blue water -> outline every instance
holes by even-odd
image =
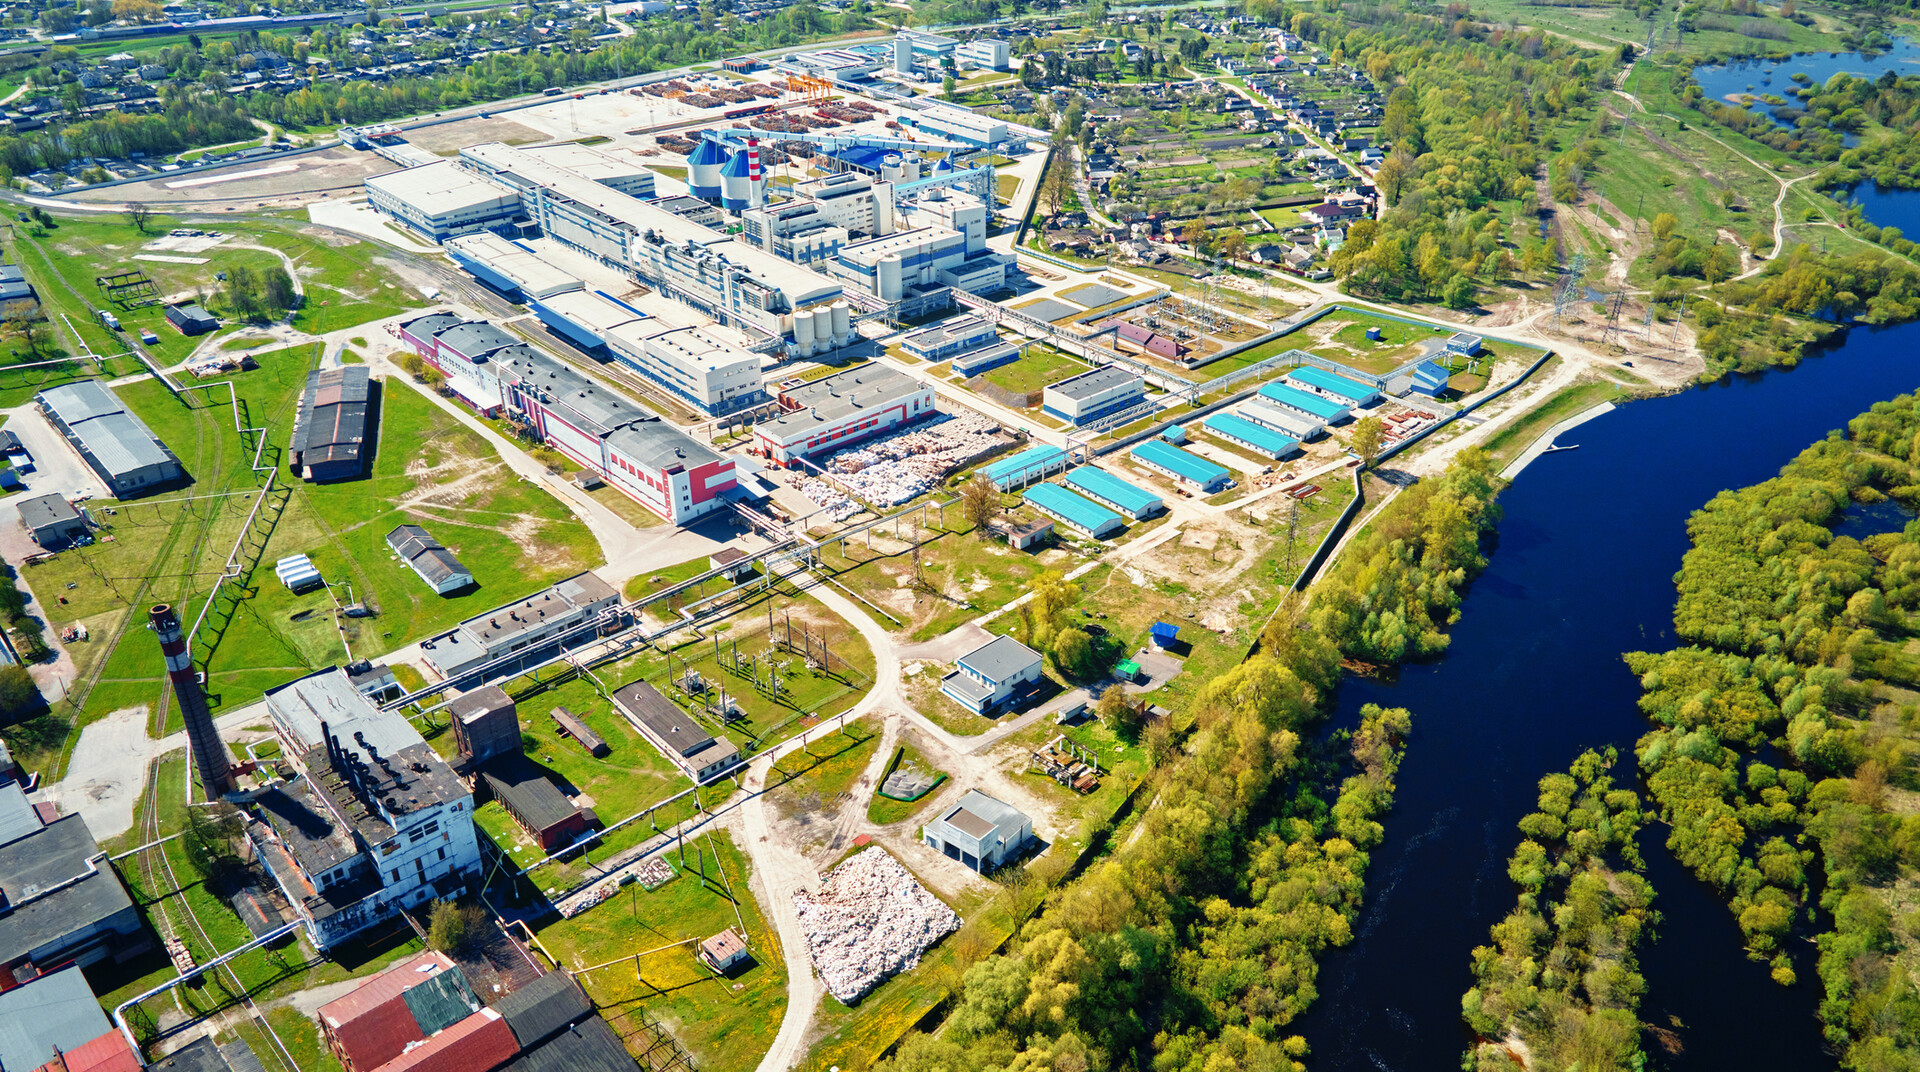
[[[1638,684],[1619,659],[1622,652],[1671,648],[1672,577],[1686,548],[1686,517],[1720,490],[1762,481],[1814,440],[1879,401],[1920,387],[1920,324],[1879,331],[1856,329],[1837,348],[1790,371],[1764,374],[1624,406],[1569,435],[1580,447],[1535,461],[1500,500],[1505,512],[1486,572],[1472,584],[1445,659],[1404,669],[1397,682],[1352,679],[1338,696],[1339,718],[1350,723],[1367,701],[1411,709],[1414,726],[1384,844],[1377,849],[1355,941],[1323,964],[1319,1002],[1289,1030],[1307,1037],[1317,1069],[1455,1072],[1469,1039],[1460,1019],[1459,998],[1471,984],[1470,952],[1514,903],[1504,864],[1519,839],[1514,824],[1534,806],[1536,779],[1567,765],[1582,749],[1615,744],[1630,760],[1632,743],[1648,728],[1636,707]],[[1832,1068],[1815,1016],[1820,993],[1809,946],[1798,946],[1799,985],[1782,989],[1769,981],[1766,965],[1746,960],[1732,913],[1664,852],[1665,827],[1652,825],[1643,844],[1665,922],[1641,960],[1649,985],[1641,1020],[1676,1028],[1685,1052],[1657,1057],[1666,1070],[1807,1072]],[[1902,522],[1872,515],[1876,531]]]
[[[1740,60],[1723,65],[1695,67],[1692,75],[1708,97],[1725,103],[1729,94],[1750,93],[1763,96],[1770,93],[1786,100],[1789,107],[1800,108],[1801,102],[1791,92],[1801,86],[1790,79],[1794,73],[1805,73],[1816,88],[1839,72],[1873,79],[1890,70],[1897,75],[1920,74],[1920,44],[1898,37],[1889,51],[1866,54],[1856,52],[1802,53],[1783,60]],[[1794,125],[1771,115],[1773,106],[1763,102],[1748,106],[1751,113],[1769,116],[1778,125],[1789,129]],[[1847,134],[1844,142],[1849,146],[1857,145],[1857,138]]]
[[[1846,198],[1860,205],[1866,218],[1878,227],[1898,227],[1904,236],[1910,240],[1920,239],[1920,191],[1892,189],[1884,189],[1870,183],[1863,183],[1846,192]]]

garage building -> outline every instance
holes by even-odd
[[[19,511],[22,524],[34,542],[42,548],[53,549],[65,547],[75,539],[87,534],[87,525],[80,513],[63,495],[47,494],[20,501]]]
[[[1033,836],[1031,820],[1017,809],[977,790],[970,790],[952,807],[924,827],[923,838],[927,846],[981,873],[994,869],[1017,857]]]
[[[363,475],[368,455],[372,384],[369,370],[364,366],[347,366],[311,371],[297,407],[289,451],[291,468],[306,480],[316,482],[357,479]]]
[[[52,426],[62,435],[116,498],[127,498],[182,478],[186,475],[177,457],[99,380],[88,380],[52,388],[36,396],[37,406]]]

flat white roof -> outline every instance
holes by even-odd
[[[620,325],[638,321],[648,323],[653,321],[644,321],[633,311],[609,300],[598,293],[586,289],[560,294],[540,300],[543,306],[598,334],[606,332]]]
[[[524,150],[538,158],[580,174],[597,182],[653,174],[629,154],[616,154],[573,143],[561,143],[552,145],[528,147]]]
[[[890,256],[922,248],[942,241],[961,237],[959,232],[943,226],[928,226],[913,230],[852,243],[842,247],[841,255],[844,259],[867,265],[871,265]]]
[[[492,233],[482,233],[451,238],[444,243],[446,247],[478,261],[511,280],[528,296],[545,299],[549,296],[581,288],[582,280],[521,247]]]
[[[366,179],[366,185],[407,203],[430,215],[440,215],[465,209],[496,204],[518,203],[518,193],[496,182],[461,167],[455,161],[445,160]]]
[[[699,326],[681,327],[667,327],[647,321],[636,320],[610,329],[608,334],[634,348],[666,355],[684,367],[712,370],[733,367],[746,362],[758,368],[761,362],[759,356]]]

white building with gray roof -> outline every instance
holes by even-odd
[[[989,714],[1012,702],[1017,696],[1042,680],[1043,659],[1039,653],[1009,636],[998,636],[959,658],[954,669],[942,678],[941,691],[970,711],[983,715]]]
[[[779,416],[758,422],[753,428],[760,451],[774,464],[789,468],[800,460],[835,451],[914,422],[932,417],[936,412],[933,387],[908,374],[870,363],[779,391],[778,400],[784,412]]]
[[[928,847],[982,874],[1018,857],[1033,837],[1032,820],[1015,808],[974,788],[924,827],[921,836]]]
[[[52,388],[37,395],[35,401],[41,413],[117,498],[128,498],[184,477],[186,472],[175,454],[99,380],[87,380]]]

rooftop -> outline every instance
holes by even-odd
[[[1185,478],[1204,484],[1208,484],[1227,478],[1230,472],[1223,467],[1158,439],[1141,442],[1130,451],[1134,457],[1174,472]]]
[[[86,380],[49,389],[36,397],[44,407],[61,419],[84,444],[85,448],[111,474],[127,474],[149,466],[178,462],[138,418],[124,407],[108,387],[99,380]]]
[[[130,896],[111,867],[105,864],[97,844],[80,814],[62,816],[0,846],[0,889],[10,910],[0,917],[0,964],[10,964],[35,951],[60,944],[67,935],[90,931],[102,921],[133,906]]]
[[[485,649],[492,650],[506,644],[519,635],[542,629],[554,621],[583,621],[576,613],[576,607],[592,604],[608,598],[617,598],[618,594],[595,574],[587,572],[561,582],[534,595],[466,620],[460,624],[460,630],[475,638]]]
[[[997,682],[1006,680],[1022,672],[1041,661],[1040,654],[1009,636],[999,636],[962,656],[958,663]]]
[[[494,1007],[504,1018],[521,1046],[530,1049],[594,1013],[593,1005],[568,972],[556,971],[541,976],[500,999]]]
[[[647,682],[637,681],[624,686],[614,693],[613,700],[624,710],[646,727],[657,741],[663,742],[682,758],[690,760],[698,754],[697,764],[704,767],[718,760],[721,756],[738,752],[736,746],[724,738],[717,739],[694,722],[689,715]],[[720,748],[719,752],[707,753],[711,748]]]
[[[1013,842],[1031,821],[1015,808],[974,788],[969,791],[938,820],[978,841],[985,840],[997,831],[1005,841]]]
[[[1213,432],[1248,443],[1262,451],[1278,454],[1289,453],[1298,446],[1298,441],[1239,416],[1229,413],[1217,413],[1204,418],[1203,425]]]
[[[872,266],[892,256],[911,252],[935,244],[952,241],[961,237],[961,233],[945,226],[928,226],[894,234],[853,242],[842,247],[839,254],[841,260],[866,266]]]
[[[77,521],[81,517],[76,509],[62,494],[50,493],[19,501],[18,508],[22,522],[29,528],[38,528],[57,523]]]
[[[646,314],[613,298],[598,290],[579,290],[561,293],[538,299],[541,306],[599,334],[617,326],[645,318]]]
[[[509,756],[502,761],[496,761],[483,776],[494,795],[514,814],[536,831],[544,831],[567,820],[579,812],[579,808],[522,757]]]
[[[1076,401],[1088,399],[1105,392],[1128,384],[1141,382],[1138,376],[1117,367],[1107,366],[1086,371],[1047,386],[1045,390]]]
[[[1057,484],[1043,483],[1027,488],[1023,493],[1023,500],[1046,512],[1056,515],[1091,533],[1099,533],[1122,521],[1119,515],[1106,507],[1091,501]]]
[[[800,407],[771,420],[761,422],[758,427],[783,434],[803,431],[823,423],[835,421],[864,409],[879,409],[924,390],[925,386],[919,379],[889,367],[877,367],[870,363],[783,391],[782,397]]]
[[[1099,468],[1089,465],[1071,470],[1064,475],[1065,482],[1081,490],[1095,494],[1133,513],[1142,512],[1164,504],[1160,497]]]
[[[359,462],[366,443],[367,425],[371,409],[371,382],[369,369],[361,364],[311,371],[298,403],[289,451],[300,454],[303,466],[335,461]]]
[[[580,289],[583,282],[522,247],[489,231],[449,238],[443,245],[449,250],[479,262],[508,279],[527,295],[537,297]]]
[[[559,1032],[540,1045],[523,1053],[504,1067],[500,1072],[634,1072],[635,1063],[620,1039],[600,1016],[590,1016],[567,1030]]]
[[[429,215],[441,215],[477,206],[500,205],[518,201],[518,193],[448,159],[366,179],[366,186],[413,205]]]
[[[1349,408],[1342,404],[1282,382],[1266,384],[1260,388],[1259,394],[1273,400],[1305,411],[1323,420],[1333,420],[1338,418]]]
[[[1379,392],[1373,387],[1319,368],[1309,365],[1297,368],[1288,374],[1288,378],[1357,402],[1372,398]]]
[[[911,345],[930,350],[969,338],[977,337],[992,328],[982,317],[968,315],[956,318],[947,322],[913,332],[905,336],[903,342]]]
[[[55,1048],[65,1053],[114,1031],[79,967],[67,966],[33,979],[17,987],[0,992],[0,1070],[32,1070],[53,1059]]]

